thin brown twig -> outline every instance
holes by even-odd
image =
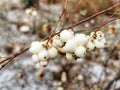
[[[103,27],[101,26],[103,26],[110,22],[117,20],[117,18],[112,19],[113,16],[117,14],[115,13],[112,14],[112,15],[101,24],[94,28],[92,29],[96,30],[100,30],[99,29]]]
[[[1,64],[5,62],[11,58],[11,54],[8,58],[7,56],[7,59],[0,61],[0,65]]]
[[[84,23],[102,14],[108,11],[112,10],[112,9],[117,7],[120,6],[120,3],[116,4],[106,9],[96,13],[91,16],[80,21],[74,24],[73,23],[73,27],[74,27]],[[68,29],[73,28],[70,26],[62,29],[63,30],[64,29]]]
[[[72,17],[68,11],[67,12],[67,13],[69,20],[72,30],[73,31],[74,31],[73,24]]]
[[[7,62],[5,63],[2,65],[1,64],[0,70],[10,63],[13,59],[27,51],[29,48],[29,47],[22,50],[18,53],[13,54],[9,56],[9,57],[2,61]]]
[[[109,19],[104,21],[103,23],[98,25],[94,27],[90,27],[83,30],[77,31],[75,32],[85,32],[87,30],[92,30],[97,31],[101,29],[99,28],[101,28],[107,24],[114,21],[118,19],[119,18],[112,18],[114,19]]]
[[[59,29],[61,30],[57,33],[53,34],[53,33],[47,38],[44,40],[48,39],[48,42],[46,43],[48,43],[51,37],[55,35],[60,33],[61,31],[65,29],[69,29],[84,23],[102,14],[110,10],[119,6],[120,6],[120,3],[116,4],[106,9],[96,13],[91,16],[80,21],[65,28]],[[66,1],[64,5],[64,11],[63,9],[64,13],[63,14],[66,12],[66,8],[65,10],[67,3],[66,5],[67,1],[67,0]],[[56,28],[53,30],[55,31],[57,27],[57,26],[56,24],[55,26]],[[57,23],[58,25],[59,21],[59,19]],[[62,17],[62,14],[59,16]],[[93,29],[94,29],[94,28],[93,27]]]
[[[117,18],[113,18],[115,19],[110,19],[97,26],[94,28],[92,29],[97,30],[98,30],[110,22],[117,20]]]
[[[64,8],[66,11],[67,8],[68,0],[65,0]]]
[[[52,36],[55,32],[58,25],[61,20],[62,17],[66,12],[68,0],[65,0],[64,8],[56,23],[54,30],[53,30],[48,38],[47,45],[49,41]]]
[[[106,21],[99,25],[95,27],[89,27],[89,31],[90,29],[93,30],[97,31],[99,27],[100,28],[101,28],[105,25],[118,19],[119,18],[116,18],[112,19],[108,20],[110,21]],[[60,31],[52,35],[52,37],[58,34],[63,30],[61,29]],[[84,32],[88,29],[84,30],[76,31],[74,32]],[[49,37],[45,38],[45,40],[49,39],[47,38]]]
[[[60,18],[58,20],[57,24],[55,25],[55,29],[53,31],[54,31],[50,36],[52,35],[44,40],[48,39],[49,40],[52,36],[59,34],[60,32],[65,29],[69,29],[78,25],[82,24],[83,23],[88,21],[96,17],[95,17],[100,15],[116,7],[118,7],[120,5],[120,3],[116,4],[114,6],[112,6],[104,10],[103,10],[87,18],[80,21],[80,22],[76,23],[71,26],[69,26],[70,27],[64,28],[59,31],[58,33],[53,34],[55,31],[57,27],[57,26],[60,21],[60,20],[64,14],[67,5],[67,2],[68,0],[66,0],[65,4],[64,9],[61,15],[60,15]],[[3,65],[2,65],[2,67],[0,68],[0,71],[3,67],[5,67],[6,65],[9,64],[10,61],[12,61],[15,58],[23,53],[29,49],[29,47],[19,52],[21,52],[8,56],[8,58],[5,59],[5,60],[3,60],[3,64],[4,62],[9,61],[9,62]],[[117,19],[112,19],[112,20],[110,20],[102,25],[101,26],[104,26],[106,24]],[[100,27],[100,26],[99,26]],[[2,62],[1,63],[2,63]]]
[[[56,23],[54,30],[53,30],[48,38],[47,45],[49,41],[52,36],[55,32],[56,29],[58,25],[61,20],[61,19],[65,12],[65,9],[64,9],[59,17],[58,21]]]
[[[7,62],[1,66],[0,69],[0,70],[10,63],[13,59],[25,52],[29,49],[29,47],[25,49],[20,52],[9,56],[9,57],[2,61],[0,63],[1,64],[5,62]],[[98,27],[102,26],[101,27],[110,22],[116,20],[116,18],[111,20],[110,20],[106,22],[102,25],[98,26]],[[57,32],[59,33],[55,33],[54,35],[56,35],[61,32]],[[97,27],[96,26],[96,28],[97,28]],[[106,61],[107,61],[107,60],[106,59]]]
[[[65,8],[65,14],[68,15],[69,20],[72,30],[73,31],[74,31],[73,26],[72,18],[70,14],[67,9],[68,0],[66,0],[64,10]]]

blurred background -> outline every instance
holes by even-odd
[[[59,55],[55,60],[51,60],[48,65],[44,70],[40,70],[36,68],[32,60],[31,59],[31,55],[28,51],[20,56],[14,59],[15,60],[0,71],[0,90],[120,90],[120,41],[119,43],[120,35],[120,6],[107,12],[93,19],[78,26],[73,29],[76,30],[86,30],[87,34],[90,31],[94,31],[88,28],[90,27],[94,27],[100,24],[105,20],[106,20],[114,13],[115,13],[112,18],[119,18],[115,21],[111,22],[100,29],[104,32],[108,42],[108,47],[103,49],[97,50],[93,52],[88,52],[85,58],[80,58],[74,62],[70,62],[66,59],[64,55]],[[17,53],[23,48],[30,46],[30,42],[37,40],[41,40],[49,36],[55,25],[64,7],[65,0],[0,0],[0,57],[4,58],[13,53]],[[119,0],[68,0],[67,10],[72,18],[72,22],[74,23],[84,19],[98,12],[118,3],[119,3]],[[70,25],[68,16],[64,16],[62,19],[62,23],[58,24],[57,31],[58,31],[62,28],[66,27]]]

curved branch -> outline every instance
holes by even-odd
[[[120,6],[120,3],[119,3],[117,4],[116,4],[106,9],[96,13],[96,14],[93,15],[78,22],[74,24],[73,23],[73,27],[74,27],[84,23],[102,14],[108,11],[112,10],[112,9],[117,7]],[[68,29],[73,28],[70,26],[62,29],[63,30],[64,29]]]
[[[98,16],[110,10],[119,6],[120,6],[120,3],[119,3],[117,4],[116,4],[110,7],[95,14],[91,16],[76,23],[69,26],[69,27],[61,29],[57,34],[56,32],[53,36],[51,33],[50,37],[46,38],[45,40],[50,38],[55,35],[59,34],[62,30],[67,29],[69,29],[76,26],[88,21],[96,17],[97,16]],[[27,51],[29,48],[29,47],[24,49],[18,53],[13,54],[9,56],[4,60],[0,62],[0,64],[3,63],[3,65],[1,65],[0,70],[11,62],[13,61],[13,59]],[[65,9],[64,9],[60,17],[59,18],[57,24],[60,20],[60,19],[63,15],[65,11]],[[112,21],[114,20],[112,20],[104,23],[103,24],[103,25],[101,23],[101,26],[104,26],[106,24]],[[57,25],[56,25],[54,31],[57,27]],[[98,25],[97,29],[99,27]],[[67,0],[66,1],[67,3]]]

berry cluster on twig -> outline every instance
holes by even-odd
[[[58,35],[56,35],[50,39],[51,40],[47,43],[46,44],[47,40],[43,41],[35,41],[31,43],[31,46],[29,50],[33,55],[32,54],[32,59],[34,63],[35,63],[37,67],[46,67],[50,59],[52,59],[56,58],[58,54],[62,52],[63,53],[65,54],[67,59],[71,61],[74,60],[78,59],[76,58],[81,58],[85,56],[87,52],[88,51],[92,51],[96,48],[102,48],[106,47],[106,40],[103,32],[101,31],[91,32],[90,35],[87,35],[83,33],[74,33],[70,28],[69,30],[65,30],[61,31]]]

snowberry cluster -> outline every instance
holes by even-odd
[[[59,54],[57,53],[61,51],[65,53],[67,59],[70,60],[74,60],[78,58],[84,57],[85,56],[87,51],[92,51],[96,48],[104,48],[106,45],[106,40],[104,36],[104,33],[102,31],[92,32],[88,35],[81,33],[76,33],[76,34],[71,30],[64,30],[59,33],[61,34],[56,35],[50,39],[49,43],[46,44],[46,41],[40,41],[42,42],[36,41],[35,41],[31,43],[30,52],[34,54],[33,55],[32,57],[34,64],[35,62],[38,67],[44,67],[49,63],[47,62],[51,59],[53,59]]]
[[[35,63],[37,67],[45,67],[48,63],[49,59],[54,59],[58,54],[58,50],[56,48],[49,45],[48,44],[47,46],[45,41],[43,42],[35,41],[31,43],[31,45],[30,49],[29,49],[32,54],[33,52],[32,59],[34,63]]]

